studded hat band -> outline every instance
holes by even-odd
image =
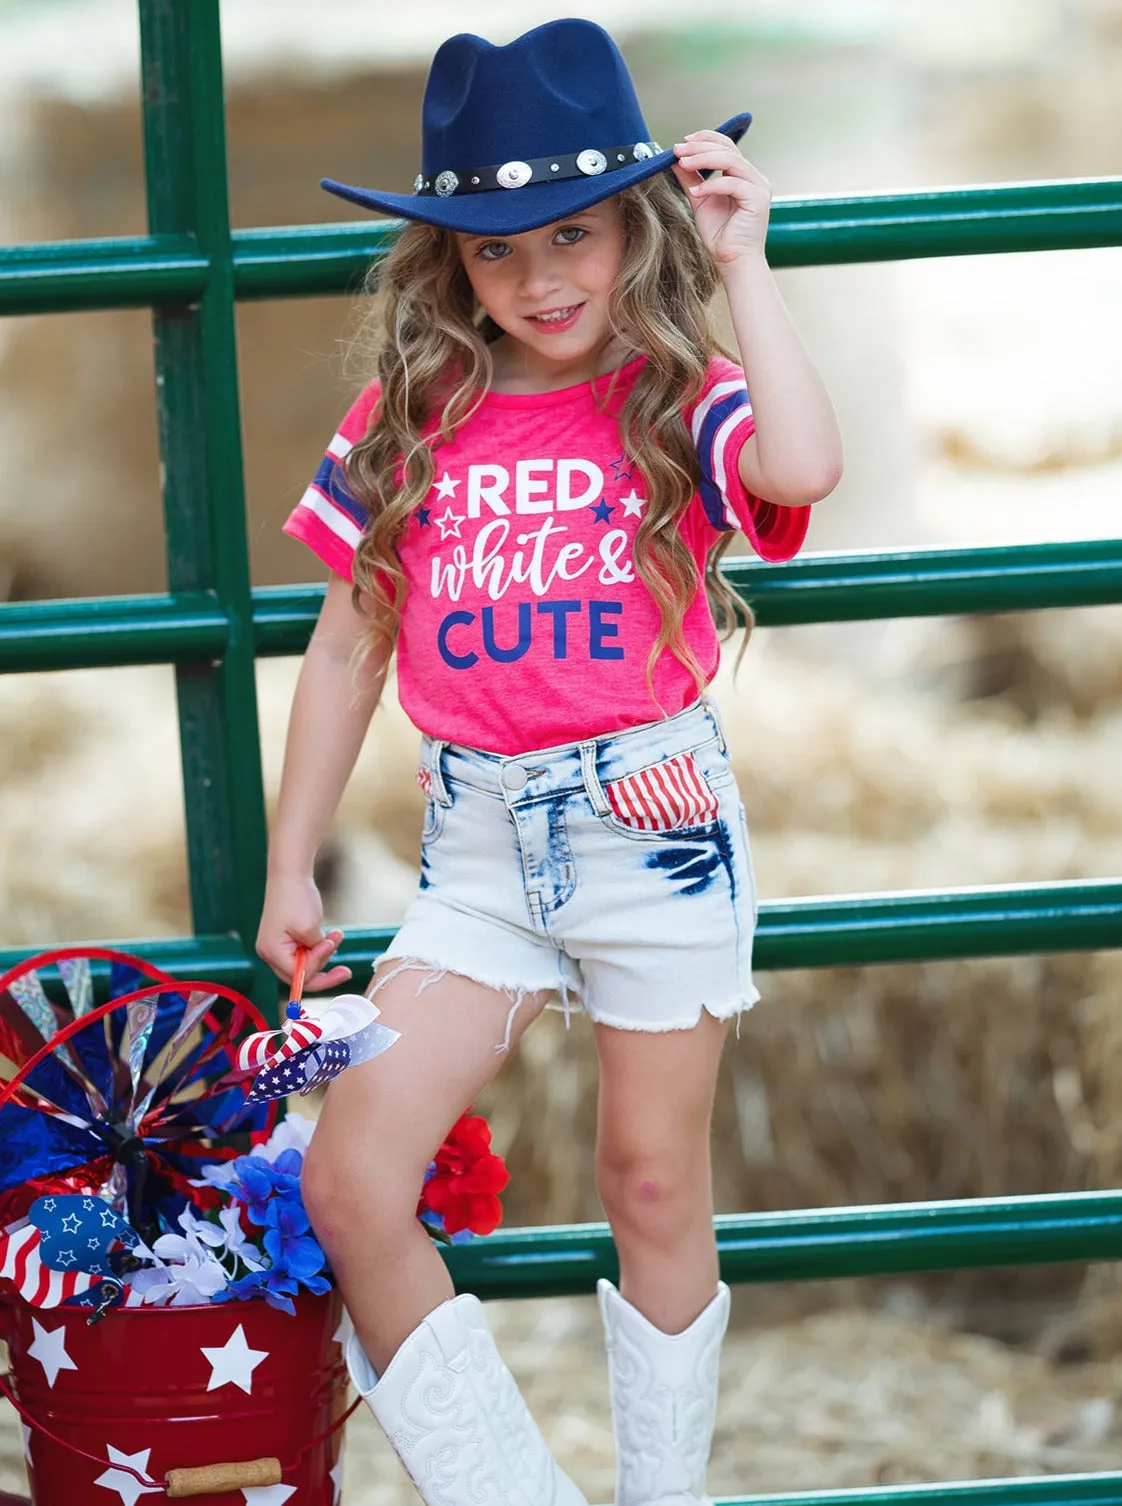
[[[413,184],[413,195],[446,197],[504,189],[517,189],[529,184],[595,176],[616,170],[650,158],[662,150],[657,142],[640,141],[610,148],[606,151],[586,149],[578,153],[528,160],[514,160],[495,166],[455,171],[447,169],[431,178],[419,174]]]

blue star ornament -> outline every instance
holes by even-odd
[[[119,1262],[111,1260],[111,1252],[120,1246],[129,1251],[138,1243],[138,1236],[129,1224],[101,1199],[85,1195],[56,1194],[35,1199],[28,1212],[29,1221],[40,1231],[39,1259],[52,1270],[66,1271],[79,1270],[89,1274],[116,1275]]]
[[[597,521],[608,523],[610,519],[610,514],[614,511],[614,507],[608,504],[605,498],[602,497],[597,505],[589,507]]]

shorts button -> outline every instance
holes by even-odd
[[[516,762],[504,765],[501,775],[501,781],[505,789],[512,792],[520,791],[525,787],[528,781],[528,776],[524,767]]]

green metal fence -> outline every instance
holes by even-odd
[[[254,681],[255,656],[300,653],[316,618],[322,587],[250,589],[236,367],[235,301],[345,292],[389,243],[395,230],[383,223],[230,232],[218,0],[139,0],[149,235],[0,250],[0,315],[139,306],[152,307],[169,578],[166,594],[0,606],[0,672],[171,662],[176,670],[194,936],[174,941],[125,941],[174,973],[222,980],[275,1009],[276,983],[252,953],[265,869],[266,833]],[[768,1281],[1122,1257],[1122,1192],[978,1200],[717,1218],[723,1273],[731,1281]],[[766,969],[1105,948],[1122,946],[1122,879],[831,898],[762,906],[756,960]],[[769,625],[1122,602],[1122,539],[1037,546],[818,556],[766,568],[737,560],[726,571]],[[1122,179],[778,202],[767,245],[772,264],[783,266],[1122,244]],[[447,1252],[458,1284],[488,1297],[583,1293],[616,1268],[607,1228],[589,1225],[509,1232]],[[771,1501],[908,1506],[1051,1506],[1122,1501],[1122,1474],[741,1498],[724,1506]],[[362,978],[391,937],[389,930],[351,931],[341,953]]]

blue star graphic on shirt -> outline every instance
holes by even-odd
[[[431,515],[431,510],[423,506],[425,505],[419,505],[416,510],[416,515],[420,527],[424,528],[430,525]]]
[[[608,524],[611,512],[615,510],[611,505],[607,504],[606,499],[602,497],[598,504],[590,506],[590,510],[593,514],[596,520]]]
[[[625,451],[617,460],[610,462],[610,466],[614,474],[614,479],[631,481],[632,473],[629,467],[629,458]]]

